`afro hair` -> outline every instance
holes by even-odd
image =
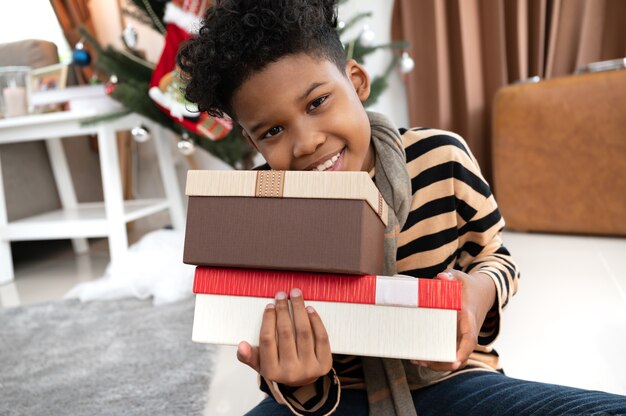
[[[336,0],[217,0],[215,5],[209,8],[202,22],[198,35],[183,45],[177,57],[177,62],[186,81],[185,98],[198,105],[199,110],[217,117],[229,116],[235,118],[231,105],[232,98],[236,91],[249,77],[269,64],[289,55],[304,53],[329,60],[343,72],[346,59],[344,48],[336,31],[337,21]]]

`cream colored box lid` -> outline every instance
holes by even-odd
[[[190,170],[187,175],[186,196],[219,196],[293,198],[338,199],[365,200],[386,226],[388,217],[388,206],[367,172],[352,172],[279,171],[269,170],[260,171],[246,170],[221,171],[213,170]]]

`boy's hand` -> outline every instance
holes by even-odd
[[[467,361],[477,344],[479,332],[486,315],[494,303],[496,292],[495,284],[489,276],[483,273],[474,273],[469,275],[463,272],[451,269],[438,274],[435,278],[445,280],[458,280],[462,282],[462,309],[458,312],[457,325],[457,352],[456,361],[452,363],[427,361],[412,361],[413,364],[424,366],[436,371],[453,371],[465,367]]]
[[[327,332],[317,312],[310,306],[305,308],[303,297],[300,289],[292,289],[290,296],[293,314],[293,321],[290,315],[287,296],[284,292],[276,293],[276,304],[268,304],[264,312],[259,341],[259,347],[253,347],[245,341],[239,344],[236,357],[243,363],[248,365],[267,379],[279,383],[291,386],[302,386],[310,384],[330,371],[332,366],[332,357]]]

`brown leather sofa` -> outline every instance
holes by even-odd
[[[626,236],[626,69],[575,75],[532,83],[508,86],[500,90],[495,97],[493,120],[493,158],[495,194],[509,229],[527,231]]]

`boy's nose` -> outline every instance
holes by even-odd
[[[325,142],[326,138],[325,134],[317,132],[308,132],[299,135],[295,140],[293,146],[293,154],[296,159],[303,156],[309,155],[313,153]]]

